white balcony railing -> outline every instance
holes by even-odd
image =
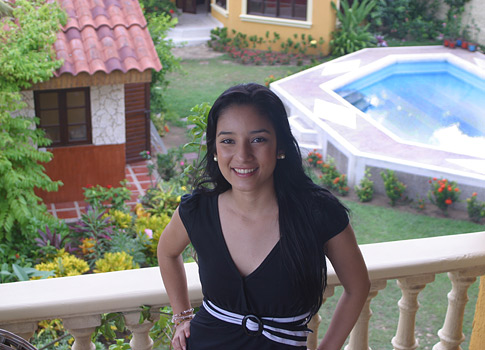
[[[485,232],[361,245],[362,251],[368,267],[372,283],[371,289],[366,305],[351,335],[346,350],[368,350],[368,332],[371,315],[370,304],[379,291],[385,287],[388,280],[397,280],[403,296],[397,303],[400,312],[396,334],[389,342],[397,350],[414,350],[417,346],[415,335],[415,319],[419,305],[417,301],[418,295],[425,286],[433,281],[436,274],[447,272],[452,284],[452,289],[448,295],[448,305],[444,323],[438,334],[440,340],[432,350],[458,350],[464,339],[462,328],[465,306],[468,300],[467,290],[477,277],[485,274]],[[73,346],[74,350],[94,349],[90,335],[100,323],[102,313],[120,312],[124,314],[127,327],[133,334],[131,349],[144,350],[151,349],[153,343],[149,336],[150,322],[139,324],[140,305],[150,305],[155,310],[169,302],[157,268],[144,269],[13,283],[0,285],[0,328],[7,329],[28,339],[36,329],[38,321],[56,318],[62,319],[65,327],[75,340]],[[193,263],[186,265],[190,298],[194,306],[200,304],[202,299],[201,287],[199,282],[197,266]],[[328,286],[325,297],[330,297],[339,281],[329,265]],[[310,349],[316,349],[317,332],[307,341]],[[318,329],[319,318],[315,317],[311,322],[312,329]]]

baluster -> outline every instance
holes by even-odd
[[[435,277],[434,275],[423,275],[419,276],[400,279],[396,281],[402,292],[402,297],[399,301],[398,304],[400,312],[396,335],[392,340],[392,344],[395,350],[413,350],[417,348],[419,344],[415,337],[415,326],[416,314],[419,308],[418,295],[425,287],[429,283],[434,281]]]
[[[318,343],[318,329],[322,319],[319,314],[315,314],[312,318],[308,324],[308,328],[314,332],[308,335],[307,340],[307,350],[313,350],[317,349]],[[322,306],[328,298],[334,295],[335,286],[327,286],[324,292]]]
[[[452,283],[452,289],[448,294],[448,306],[444,323],[443,328],[438,331],[440,342],[433,347],[433,350],[462,350],[460,344],[464,341],[465,337],[462,331],[463,329],[463,321],[466,303],[468,302],[468,297],[467,292],[470,285],[474,283],[477,276],[485,274],[485,268],[482,266],[473,269],[449,272],[448,275]]]
[[[370,291],[361,313],[353,329],[350,334],[349,344],[343,349],[348,350],[370,350],[368,343],[368,336],[369,322],[372,315],[372,311],[370,307],[370,304],[373,298],[377,295],[379,290],[381,290],[385,288],[387,284],[387,280],[379,280],[375,281],[372,281]]]
[[[140,312],[125,313],[124,315],[126,326],[132,333],[133,336],[130,345],[132,350],[151,350],[153,345],[153,341],[149,335],[149,332],[154,323],[146,320],[143,323],[139,324],[140,316]]]
[[[4,329],[21,337],[27,341],[29,341],[32,337],[34,333],[37,329],[37,322],[25,322],[23,323],[16,323],[1,325],[0,326],[1,329]]]
[[[71,350],[94,350],[95,346],[91,339],[91,335],[95,330],[97,326],[101,325],[101,315],[90,315],[88,316],[84,316],[65,318],[63,320],[63,325],[67,330],[74,338],[74,342]]]

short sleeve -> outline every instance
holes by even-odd
[[[190,238],[196,217],[197,209],[199,207],[200,195],[199,193],[193,193],[191,194],[185,194],[181,197],[181,201],[179,205],[179,214],[183,224]]]
[[[323,245],[329,240],[344,230],[348,225],[350,220],[349,219],[348,211],[346,208],[337,198],[330,194],[330,197],[317,199],[312,207],[313,216],[317,225],[319,234],[318,238],[321,244]]]

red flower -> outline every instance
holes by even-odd
[[[435,177],[434,176],[433,181],[437,181],[437,178]]]
[[[340,178],[338,177],[334,179],[333,182],[335,184],[337,184],[340,180]]]
[[[107,188],[110,189],[114,186],[111,185],[107,185]]]
[[[15,255],[16,259],[19,259],[20,257],[20,256],[17,252]]]
[[[174,12],[173,8],[172,10],[171,8],[169,11],[170,14],[173,14]]]
[[[87,186],[87,188],[91,188],[94,186],[91,184],[87,184],[86,188]]]
[[[311,158],[309,158],[308,161],[311,162],[314,160]]]
[[[439,194],[440,193],[443,191],[443,187],[440,187],[438,190]]]
[[[477,196],[477,194],[478,193],[474,192],[472,194],[473,197]]]
[[[324,162],[322,160],[318,160],[317,163],[317,164],[321,164]]]
[[[451,205],[452,204],[452,200],[449,198],[445,200],[445,204],[447,205]]]
[[[452,187],[450,186],[448,186],[448,191],[451,192],[452,191]]]
[[[166,124],[164,127],[165,132],[169,133],[167,132],[169,132],[169,128]]]
[[[459,188],[455,188],[455,192],[459,192]]]

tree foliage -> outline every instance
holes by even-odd
[[[52,77],[55,70],[61,66],[62,62],[56,60],[53,45],[60,26],[67,18],[56,2],[51,3],[41,0],[15,0],[12,16],[0,17],[0,240],[6,239],[10,241],[20,239],[36,232],[38,228],[53,220],[48,214],[45,206],[33,190],[37,188],[49,191],[55,191],[61,183],[52,181],[44,172],[43,164],[51,160],[52,154],[38,149],[50,143],[42,130],[35,128],[39,118],[22,115],[22,109],[27,105],[23,102],[21,91],[28,88],[34,83],[45,81]]]

